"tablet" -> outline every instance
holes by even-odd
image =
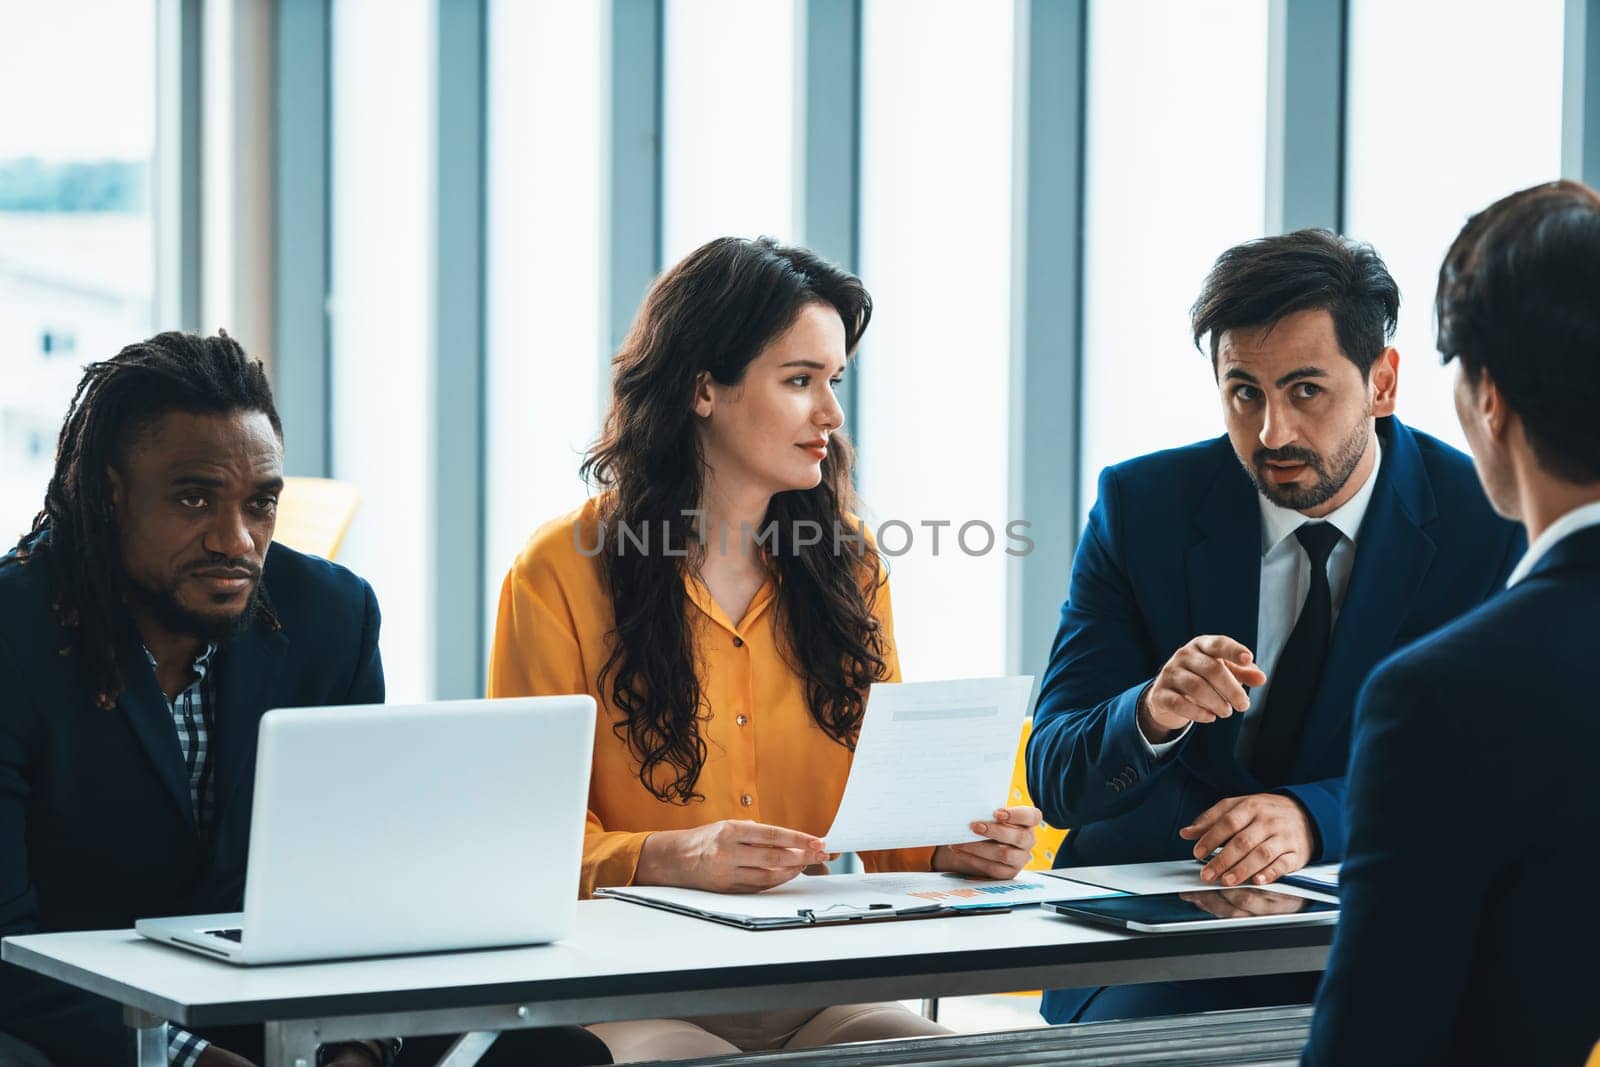
[[[1339,905],[1268,889],[1247,886],[1229,889],[1205,889],[1174,893],[1115,897],[1046,903],[1041,907],[1065,917],[1137,932],[1185,932],[1273,925],[1303,925],[1336,922]]]

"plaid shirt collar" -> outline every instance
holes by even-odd
[[[204,679],[209,670],[211,661],[218,648],[216,642],[209,642],[206,646],[197,656],[191,665],[191,670],[197,675],[189,688],[196,686]],[[154,655],[147,646],[141,646],[143,651],[153,670],[158,669],[158,664]]]
[[[215,711],[210,674],[211,661],[218,645],[210,642],[190,667],[196,677],[168,705],[185,770],[196,827],[203,841],[209,837],[215,788],[211,764],[211,726]],[[146,647],[145,652],[154,669],[157,661]]]

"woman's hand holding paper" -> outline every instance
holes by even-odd
[[[1013,806],[996,809],[992,822],[973,822],[970,827],[982,840],[939,846],[933,854],[932,869],[1001,880],[1014,878],[1028,863],[1042,815],[1038,808],[1029,806]]]

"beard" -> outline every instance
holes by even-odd
[[[1250,464],[1241,464],[1257,490],[1267,499],[1278,506],[1298,511],[1304,511],[1321,506],[1333,498],[1344,488],[1365,454],[1369,435],[1368,416],[1364,415],[1348,438],[1340,444],[1331,457],[1326,459],[1319,453],[1292,446],[1276,449],[1257,448]],[[1303,462],[1316,478],[1307,486],[1276,484],[1267,479],[1263,473],[1267,462]]]
[[[129,598],[146,611],[155,622],[170,633],[193,637],[212,643],[220,643],[244,631],[254,622],[262,603],[262,588],[259,573],[246,604],[236,614],[214,614],[198,612],[184,606],[177,598],[177,582],[160,589],[149,588],[127,578],[125,585]]]

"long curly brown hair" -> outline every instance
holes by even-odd
[[[703,371],[724,387],[740,382],[753,359],[795,321],[802,308],[815,303],[835,308],[844,324],[847,354],[853,355],[871,317],[871,298],[858,278],[807,250],[763,239],[721,238],[703,246],[658,278],[612,364],[612,402],[599,440],[583,462],[582,474],[604,490],[600,506],[605,550],[599,553],[616,617],[612,645],[599,677],[623,719],[614,727],[638,759],[640,782],[663,802],[687,803],[702,796],[695,789],[707,756],[699,724],[707,716],[688,617],[685,580],[705,557],[692,513],[700,506],[706,467],[691,408],[697,378]],[[844,433],[833,432],[817,487],[775,494],[765,517],[780,532],[762,557],[776,584],[785,658],[804,681],[811,716],[828,737],[852,748],[862,720],[866,688],[886,675],[885,640],[874,613],[879,581],[878,555],[863,538],[845,552],[831,535],[814,545],[789,533],[809,521],[831,533],[853,511],[852,451]],[[628,551],[617,530],[664,531],[666,543],[655,552]]]

